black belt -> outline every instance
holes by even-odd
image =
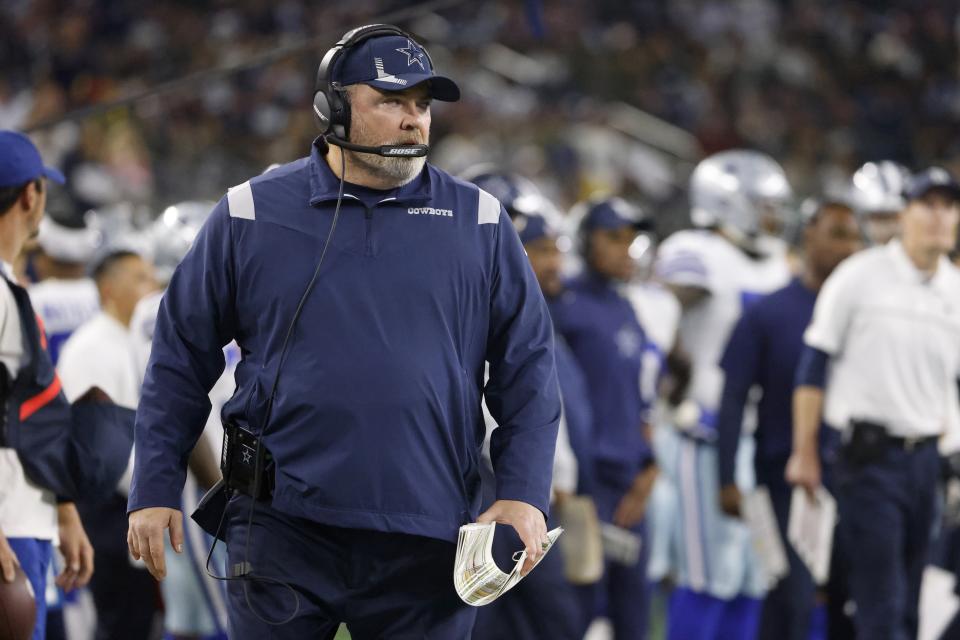
[[[934,443],[938,440],[939,436],[932,435],[912,437],[892,436],[888,435],[887,440],[888,445],[908,452],[918,449],[927,445]]]
[[[890,435],[885,424],[864,420],[852,420],[850,429],[842,450],[842,454],[846,461],[854,466],[861,466],[879,461],[883,457],[883,452],[893,449],[910,453],[937,441],[938,436],[932,435],[909,437]]]

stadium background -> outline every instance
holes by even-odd
[[[820,0],[681,0],[447,1],[416,4],[370,0],[319,3],[296,0],[144,2],[132,0],[6,0],[0,4],[0,127],[29,131],[49,164],[65,169],[69,187],[50,206],[61,217],[119,208],[141,224],[175,201],[213,199],[270,164],[302,157],[316,133],[309,109],[316,66],[326,49],[349,27],[370,22],[394,22],[422,36],[438,66],[465,90],[461,103],[434,105],[432,162],[454,173],[483,160],[531,177],[563,209],[596,192],[622,193],[644,203],[664,232],[687,225],[685,183],[693,164],[709,153],[742,145],[767,152],[782,163],[799,197],[841,188],[864,160],[893,159],[915,168],[938,163],[960,176],[960,9],[954,0],[907,2]]]
[[[433,2],[415,5],[374,0],[314,3],[303,0],[182,2],[14,0],[0,4],[0,127],[25,129],[40,142],[45,158],[68,171],[73,212],[129,201],[147,216],[178,200],[213,198],[269,165],[304,156],[315,131],[308,107],[316,65],[327,47],[352,25],[387,19],[413,30],[427,42],[439,68],[462,84],[465,97],[460,103],[435,105],[432,161],[453,172],[477,161],[491,161],[534,178],[563,208],[597,191],[611,190],[640,198],[669,229],[686,223],[683,187],[692,165],[707,153],[742,145],[770,153],[782,163],[800,196],[840,185],[863,160],[893,159],[917,168],[937,161],[960,174],[960,92],[958,3],[948,0],[913,2],[797,0],[676,0],[668,2],[606,0]]]

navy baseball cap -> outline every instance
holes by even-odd
[[[460,97],[459,87],[453,80],[435,74],[430,61],[423,48],[412,39],[397,34],[369,38],[356,46],[347,49],[331,74],[331,79],[343,86],[362,83],[386,91],[401,91],[428,81],[431,97],[437,100],[451,102],[458,101]]]
[[[908,200],[913,200],[921,198],[934,189],[939,189],[949,192],[954,199],[960,200],[960,183],[946,170],[940,167],[931,167],[914,175],[907,181],[904,191],[904,197]]]
[[[0,133],[0,188],[23,185],[40,177],[46,177],[60,184],[65,184],[65,179],[61,171],[45,166],[36,147],[26,135],[15,131],[3,130]]]
[[[642,214],[641,210],[618,197],[614,197],[596,201],[590,204],[580,224],[581,231],[589,231],[597,229],[614,230],[626,227],[631,227],[638,231],[653,231],[653,226],[651,220]]]
[[[554,238],[559,237],[560,233],[552,222],[542,215],[530,213],[532,214],[519,214],[512,218],[512,221],[521,241],[524,245],[544,237]]]

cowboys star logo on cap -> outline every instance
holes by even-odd
[[[422,58],[423,52],[417,45],[410,40],[407,40],[407,46],[405,47],[396,49],[396,51],[405,54],[407,58],[407,65],[410,66],[415,63],[419,65],[422,70],[425,70]]]
[[[457,101],[460,97],[459,87],[449,78],[436,74],[426,50],[411,38],[399,34],[373,37],[345,50],[342,60],[338,61],[331,72],[331,80],[343,86],[362,83],[384,91],[402,91],[426,82],[430,97],[443,101]]]

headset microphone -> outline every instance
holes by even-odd
[[[328,143],[349,150],[362,153],[374,154],[389,157],[421,157],[426,156],[429,150],[429,145],[421,144],[388,145],[374,146],[369,146],[354,144],[332,134],[328,134],[325,138]]]

